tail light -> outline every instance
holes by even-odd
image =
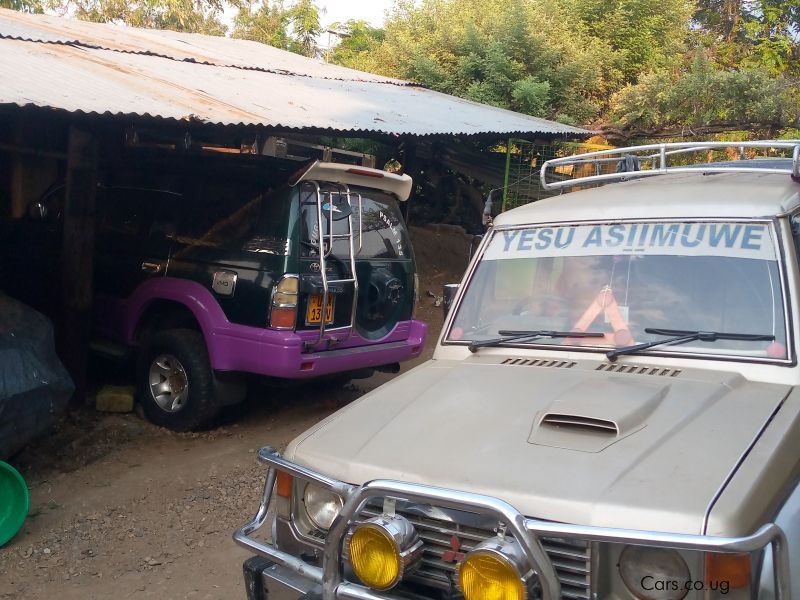
[[[298,296],[298,277],[295,275],[284,275],[273,288],[270,311],[269,326],[276,329],[294,329],[296,325]]]

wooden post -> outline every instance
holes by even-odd
[[[416,142],[411,138],[406,138],[403,142],[402,153],[401,173],[411,176],[414,180],[414,184],[410,195],[406,202],[402,203],[400,208],[407,227],[410,223],[410,205],[414,197],[414,192],[420,176],[420,172],[416,155]]]
[[[97,187],[97,141],[90,133],[71,126],[69,134],[64,222],[62,287],[64,315],[61,344],[61,356],[77,387],[73,402],[80,405],[86,402],[90,318],[93,293],[94,232],[95,199]]]

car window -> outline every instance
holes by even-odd
[[[447,338],[451,341],[469,341],[495,338],[500,330],[525,330],[590,331],[604,333],[603,338],[585,338],[580,345],[611,347],[654,341],[663,336],[646,332],[647,328],[773,335],[775,343],[721,340],[711,344],[689,344],[659,349],[671,352],[696,352],[786,358],[786,328],[780,272],[771,227],[765,223],[669,223],[665,222],[530,228],[495,232],[460,304]],[[576,340],[542,339],[535,342],[568,345]]]
[[[411,258],[411,247],[406,227],[395,198],[379,190],[363,188],[352,188],[350,199],[353,227],[355,233],[354,244],[357,258],[382,259],[404,259]],[[300,190],[303,221],[303,236],[305,243],[302,251],[304,256],[317,256],[318,250],[314,247],[318,244],[319,232],[315,187],[306,184]],[[347,196],[334,187],[322,186],[325,193],[324,206],[327,206],[332,197],[334,207],[333,234],[346,234],[348,230],[348,218],[337,218],[337,213],[341,214],[347,210]],[[334,254],[345,257],[348,253],[347,240],[335,240],[334,245]],[[322,234],[326,237],[330,232],[331,222],[328,211],[323,210]],[[361,195],[361,213],[359,214],[358,195]]]
[[[160,229],[173,231],[176,243],[186,247],[242,251],[252,247],[258,249],[265,236],[281,236],[286,243],[290,204],[287,193],[274,193],[255,180],[225,181],[207,178],[191,195],[161,206],[155,223]]]
[[[98,218],[97,227],[98,235],[109,238],[120,237],[132,237],[143,238],[148,235],[157,207],[165,200],[175,195],[171,193],[155,190],[132,188],[106,188],[98,190]]]

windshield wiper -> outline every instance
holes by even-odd
[[[532,341],[541,337],[556,338],[587,338],[604,337],[604,334],[599,332],[593,332],[573,331],[569,332],[545,330],[499,330],[498,334],[503,337],[477,341],[472,341],[468,347],[471,352],[476,352],[478,348],[492,346],[497,346],[503,343],[526,341]]]
[[[645,328],[645,332],[651,334],[669,336],[665,339],[623,347],[606,353],[608,360],[614,362],[618,356],[633,353],[660,345],[677,345],[695,341],[711,342],[719,340],[762,341],[773,341],[776,336],[765,334],[752,334],[730,333],[652,328]]]

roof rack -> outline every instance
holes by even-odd
[[[612,149],[552,159],[543,164],[540,173],[541,187],[546,190],[553,190],[596,182],[603,182],[660,175],[670,173],[697,172],[700,167],[705,172],[761,172],[784,173],[800,179],[800,140],[760,141],[669,143],[653,144]],[[759,166],[731,166],[737,162],[746,163],[750,161],[745,154],[745,149],[783,149],[792,151],[791,165],[781,168]],[[727,148],[736,149],[740,160],[732,163],[703,163],[670,165],[670,158],[687,153]],[[572,166],[571,173],[578,171],[577,167],[593,166],[594,174],[547,182],[548,173],[563,175],[564,169],[558,174],[558,167]],[[618,172],[603,173],[603,167],[613,164]]]

